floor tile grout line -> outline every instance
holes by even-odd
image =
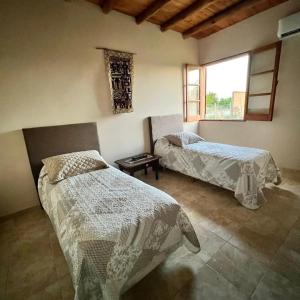
[[[270,269],[271,264],[275,257],[277,252],[279,251],[279,248],[283,245],[279,246],[271,261],[267,263],[263,262],[259,260],[257,260],[260,264],[262,264],[268,269],[262,275],[257,283],[255,287],[251,293],[249,297],[250,300],[255,291],[260,283],[269,271]],[[256,261],[256,259],[255,259],[247,254],[244,250],[237,247],[228,241],[229,244],[233,247],[247,256],[251,259],[255,261]],[[284,243],[283,241],[282,245]]]
[[[210,269],[215,272],[227,282],[235,288],[239,293],[243,295],[247,298],[248,298],[247,294],[246,296],[245,293],[239,290],[232,282],[227,279],[220,273],[216,270],[206,263],[205,265]]]
[[[199,224],[203,229],[207,231],[211,234],[217,237],[218,238],[222,239],[225,243],[228,242],[228,241],[224,239],[220,236],[214,232],[209,229],[205,227],[200,224]],[[195,226],[193,224],[193,222],[191,222],[193,226],[194,228]]]
[[[249,297],[249,299],[251,299],[258,287],[261,282],[262,282],[266,275],[269,271],[270,270],[266,270],[266,271],[261,277],[257,284],[251,293]]]
[[[227,279],[220,273],[212,267],[206,263],[204,263],[205,266],[214,272],[224,280],[224,281],[228,283],[241,294],[245,296],[248,300],[248,296],[246,295],[235,286],[232,282]],[[182,286],[177,292],[174,296],[175,297],[187,286],[189,285],[189,282],[188,282]],[[197,288],[196,286],[196,290],[199,290],[198,286]]]
[[[210,229],[200,224],[199,224],[202,228],[203,226],[203,228],[211,233],[224,241],[227,242],[232,238],[232,236],[227,240],[222,237]]]
[[[269,264],[268,269],[259,281],[256,287],[253,291],[251,295],[251,297],[252,297],[256,290],[259,284],[262,282],[266,275],[270,270],[272,271],[272,267],[271,269],[272,263],[274,262],[274,260],[280,249],[282,247],[286,240],[289,234],[293,228],[289,228],[291,229],[289,230],[286,237],[282,243],[278,248],[274,254],[274,255]],[[286,276],[279,274],[283,277],[290,281]]]
[[[222,245],[219,249],[211,258],[212,259],[217,253],[217,252],[227,244],[228,244],[237,250],[241,252],[245,255],[252,260],[257,261],[254,259],[246,253],[233,245],[231,243],[227,242],[226,243]],[[247,299],[251,299],[253,293],[256,289],[258,285],[260,282],[261,278],[265,276],[265,275],[268,271],[267,269],[261,276],[254,288],[253,290],[248,297],[250,297]],[[214,267],[209,264],[209,260],[206,264],[212,269],[217,272],[217,273],[221,275]],[[234,283],[227,279],[226,280],[228,281],[238,289],[238,287],[236,287]],[[259,262],[260,264],[262,263],[260,262]]]

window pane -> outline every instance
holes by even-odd
[[[200,72],[199,67],[193,67],[189,66],[188,69],[187,75],[188,79],[187,83],[190,84],[199,84],[200,76]]]
[[[199,100],[199,86],[188,86],[187,89],[187,99],[188,101],[195,100]]]
[[[188,116],[195,116],[200,114],[200,109],[199,109],[200,107],[199,102],[187,102],[187,106]]]
[[[249,88],[249,92],[250,94],[259,93],[270,93],[272,90],[273,73],[266,73],[268,74],[263,74],[255,76],[251,76],[250,81]]]
[[[270,101],[270,97],[269,95],[267,96],[263,96],[249,97],[248,104],[248,113],[255,114],[267,114],[269,113]]]
[[[232,97],[231,114],[232,118],[237,119],[243,118],[244,115],[245,103],[246,92],[233,92]]]
[[[251,74],[259,72],[262,72],[273,69],[275,60],[276,50],[275,48],[269,50],[257,53],[254,53],[251,60]]]
[[[206,107],[205,118],[210,119],[243,119],[244,115],[245,100],[248,75],[248,65],[249,55],[244,55],[235,58],[211,65],[206,67]]]

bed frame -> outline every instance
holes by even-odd
[[[98,138],[97,125],[96,123],[83,123],[79,124],[62,125],[45,127],[29,128],[23,129],[23,133],[24,137],[32,173],[36,187],[38,183],[39,174],[42,167],[42,159],[52,156],[73,152],[89,150],[100,150]]]
[[[180,114],[172,114],[174,115],[154,116],[150,116],[148,119],[149,125],[150,145],[151,149],[151,153],[154,153],[154,146],[157,139],[169,134],[178,132],[183,131],[183,116]]]

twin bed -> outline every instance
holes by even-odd
[[[111,166],[101,169],[66,178],[54,184],[50,183],[50,171],[43,167],[42,160],[46,158],[63,154],[81,151],[96,150],[100,152],[98,140],[97,128],[95,123],[80,124],[24,129],[23,131],[32,171],[39,193],[41,204],[50,218],[69,267],[75,291],[75,299],[101,299],[110,300],[119,299],[120,295],[146,275],[164,260],[169,253],[175,250],[183,244],[191,251],[197,252],[201,249],[192,225],[180,206],[171,196],[128,175]]]
[[[213,143],[206,141],[202,141],[180,147],[176,146],[169,142],[166,136],[170,134],[183,131],[183,119],[181,115],[169,115],[165,116],[157,116],[149,118],[151,150],[156,154],[161,156],[160,164],[167,168],[184,174],[213,184],[224,188],[233,191],[236,199],[245,207],[249,209],[257,209],[263,204],[265,199],[262,190],[267,183],[272,183],[279,184],[281,180],[280,172],[270,153],[265,150],[253,148],[233,146],[225,144]]]
[[[73,171],[80,169],[81,161],[77,162],[74,158],[67,170],[71,175],[55,183],[51,182],[50,169],[41,162],[46,158],[70,153],[94,150],[99,157],[100,150],[96,123],[79,124],[23,129],[24,136],[33,176],[39,193],[41,204],[50,218],[71,273],[76,300],[93,299],[116,300],[129,288],[140,280],[157,266],[173,251],[184,244],[189,250],[196,253],[200,250],[200,245],[191,223],[179,204],[171,196],[128,175],[111,166],[86,172],[82,170],[74,176]],[[267,182],[280,183],[280,173],[270,153],[264,150],[211,143],[203,141],[182,147],[173,146],[164,136],[183,130],[182,116],[178,115],[149,118],[151,145],[152,151],[161,156],[161,164],[168,168],[234,191],[236,197],[246,208],[255,209],[261,206],[263,197],[262,189]],[[68,163],[65,157],[61,164]]]

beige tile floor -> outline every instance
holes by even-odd
[[[283,183],[279,186],[270,185],[264,191],[268,202],[259,210],[251,211],[240,206],[233,197],[233,193],[170,171],[166,171],[161,174],[160,180],[156,181],[153,174],[141,175],[141,179],[171,194],[184,207],[194,226],[202,247],[201,252],[195,255],[182,248],[173,253],[166,261],[125,294],[123,300],[141,299],[146,300],[162,299],[187,300],[250,299],[261,300],[278,299],[282,300],[293,299],[300,299],[300,172],[285,171],[283,175]],[[74,299],[74,294],[69,273],[55,234],[45,213],[40,208],[36,207],[8,218],[0,219],[0,299],[16,300],[21,299],[31,300],[64,299]]]

